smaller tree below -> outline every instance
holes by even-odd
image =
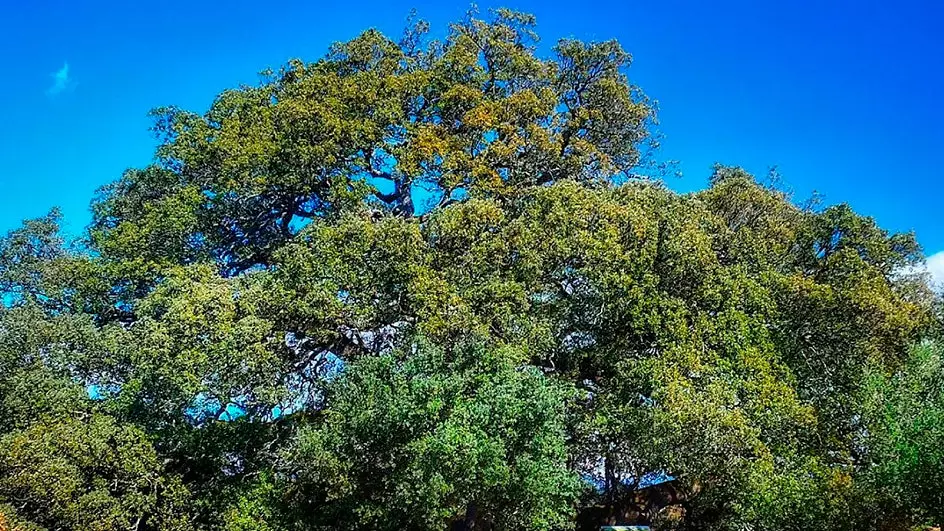
[[[302,430],[296,449],[303,498],[318,515],[340,528],[401,529],[557,529],[570,520],[580,483],[567,466],[564,414],[570,391],[533,368],[524,368],[515,362],[520,356],[511,349],[491,349],[477,342],[464,342],[446,350],[420,343],[415,354],[405,357],[395,354],[363,359],[350,365],[330,389],[329,407],[323,413],[323,423]]]

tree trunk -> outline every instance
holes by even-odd
[[[455,520],[452,525],[450,531],[477,531],[477,519],[478,515],[477,510],[477,505],[474,503],[469,503],[467,507],[466,513],[464,517]]]

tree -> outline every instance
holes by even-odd
[[[9,519],[57,529],[325,530],[330,529],[595,529],[605,523],[653,523],[663,529],[882,529],[937,520],[930,486],[940,476],[931,375],[913,362],[912,345],[940,334],[939,301],[914,269],[922,255],[912,234],[891,234],[845,205],[807,209],[739,168],[716,166],[708,190],[681,195],[642,175],[654,108],[627,76],[630,57],[614,42],[560,41],[549,59],[538,56],[533,17],[501,9],[485,21],[473,14],[451,27],[444,41],[429,40],[425,23],[414,23],[399,42],[370,30],[313,63],[292,62],[253,85],[223,92],[205,115],[170,107],[155,112],[160,143],[154,165],[129,171],[97,194],[87,238],[70,244],[60,237],[56,212],[10,233],[0,244],[0,511]],[[888,464],[920,453],[914,467]]]
[[[867,457],[863,461],[864,482],[876,504],[883,510],[903,520],[930,525],[940,525],[944,520],[943,503],[939,487],[944,469],[944,462],[942,420],[944,413],[943,369],[940,344],[928,342],[914,348],[905,365],[891,374],[874,366],[863,386],[861,395],[866,405],[864,409],[866,430],[861,445],[867,449]]]
[[[425,41],[426,24],[415,24],[398,43],[371,29],[348,43],[335,44],[325,59],[309,65],[295,60],[277,72],[265,72],[262,84],[223,92],[204,116],[174,108],[155,110],[161,143],[156,166],[127,172],[121,180],[102,189],[94,208],[93,241],[103,252],[137,262],[147,271],[169,264],[210,259],[220,262],[228,275],[269,263],[272,252],[291,238],[303,220],[332,218],[367,201],[376,208],[410,218],[418,213],[413,197],[425,189],[444,207],[459,195],[490,196],[513,194],[516,188],[567,179],[602,181],[619,172],[630,173],[639,160],[639,143],[647,137],[653,109],[624,75],[631,58],[613,41],[589,44],[565,39],[556,46],[553,60],[536,57],[533,17],[500,9],[489,22],[472,17],[453,25],[445,42]]]
[[[80,362],[81,343],[95,344],[97,332],[90,321],[72,316],[45,317],[36,306],[21,306],[0,312],[0,364],[3,374],[0,382],[0,497],[7,506],[2,513],[15,529],[66,529],[123,530],[189,529],[188,517],[181,510],[189,496],[176,473],[169,473],[146,431],[107,413],[68,372],[67,364]]]
[[[421,340],[412,354],[394,353],[358,360],[344,369],[344,375],[329,386],[329,406],[322,421],[301,429],[292,461],[296,462],[301,514],[312,514],[321,525],[383,529],[559,529],[567,526],[578,489],[577,477],[566,467],[565,410],[570,397],[566,387],[547,378],[534,368],[521,369],[517,364],[521,354],[507,349],[493,351],[480,344],[463,342],[443,352]]]

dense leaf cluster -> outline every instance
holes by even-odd
[[[500,10],[484,21],[473,15],[452,26],[445,41],[429,40],[423,22],[412,25],[398,43],[373,30],[339,45],[316,63],[292,62],[254,86],[225,91],[204,115],[169,107],[156,112],[160,143],[154,165],[130,171],[98,193],[87,235],[71,245],[60,236],[56,211],[0,239],[0,529],[284,531],[347,529],[422,530],[595,529],[606,523],[646,523],[661,529],[901,529],[942,522],[944,465],[944,350],[933,340],[939,333],[938,300],[916,269],[923,257],[912,235],[889,233],[845,206],[803,207],[738,168],[717,167],[706,191],[680,195],[643,176],[654,107],[626,76],[630,58],[615,42],[560,41],[547,59],[538,56],[532,17]]]

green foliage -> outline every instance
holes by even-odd
[[[868,493],[855,488],[851,474],[846,470],[825,464],[818,459],[793,456],[785,456],[780,459],[763,462],[754,467],[747,483],[744,495],[740,496],[735,507],[736,515],[728,525],[732,528],[749,528],[795,530],[851,530],[872,528],[875,524],[867,519],[874,509],[867,504],[869,500],[857,497]],[[884,525],[900,524],[890,519],[885,521]]]
[[[311,503],[310,491],[325,497],[324,504],[312,511],[342,527],[361,525],[374,529],[443,529],[458,516],[474,510],[478,524],[501,529],[565,529],[578,489],[577,479],[566,466],[565,413],[570,394],[565,387],[541,375],[536,369],[516,366],[517,353],[489,349],[479,344],[462,342],[445,352],[420,341],[409,356],[389,354],[353,362],[329,388],[330,406],[323,412],[324,422],[300,431],[296,458],[301,491],[306,503]]]
[[[411,28],[399,44],[372,30],[349,42],[336,44],[325,59],[309,64],[294,60],[278,72],[266,72],[260,85],[222,92],[204,116],[171,107],[155,111],[160,138],[159,165],[129,172],[115,184],[103,188],[94,208],[93,242],[104,251],[135,264],[140,275],[153,274],[169,264],[217,258],[233,273],[268,262],[273,252],[293,236],[297,219],[328,219],[360,206],[365,199],[397,214],[411,216],[416,212],[411,193],[419,189],[436,190],[443,206],[460,190],[475,196],[511,195],[521,185],[542,184],[562,179],[603,180],[618,172],[630,172],[639,160],[638,144],[647,137],[652,108],[624,75],[631,58],[614,42],[588,44],[570,40],[559,42],[553,59],[537,58],[533,17],[502,10],[490,22],[471,17],[453,26],[444,42],[426,40],[424,23]]]
[[[596,529],[605,522],[650,522],[663,529],[900,529],[941,522],[944,416],[939,338],[941,303],[915,269],[923,257],[912,234],[890,234],[846,205],[806,208],[739,168],[716,166],[708,190],[682,195],[644,177],[654,108],[626,75],[631,57],[614,42],[560,41],[549,59],[538,56],[533,17],[501,9],[484,21],[473,14],[451,26],[444,41],[429,40],[425,23],[415,23],[398,43],[371,29],[312,64],[294,61],[253,85],[224,91],[203,115],[172,107],[155,112],[160,144],[154,165],[129,171],[97,194],[87,237],[69,244],[59,233],[57,211],[0,238],[0,524],[25,529],[295,531],[366,528],[423,530]],[[653,476],[672,480],[647,489]]]
[[[891,375],[877,368],[871,372],[863,387],[865,436],[862,443],[867,452],[865,459],[866,479],[882,507],[903,519],[930,524],[944,521],[944,503],[940,487],[944,472],[944,358],[941,345],[936,343],[924,343],[914,349],[906,364]]]
[[[187,491],[172,477],[162,476],[159,459],[143,432],[135,428],[118,425],[112,418],[94,413],[82,418],[66,418],[53,422],[39,422],[27,428],[6,433],[0,441],[0,496],[17,504],[19,515],[50,528],[83,530],[160,529],[188,529],[187,520],[177,513]]]

